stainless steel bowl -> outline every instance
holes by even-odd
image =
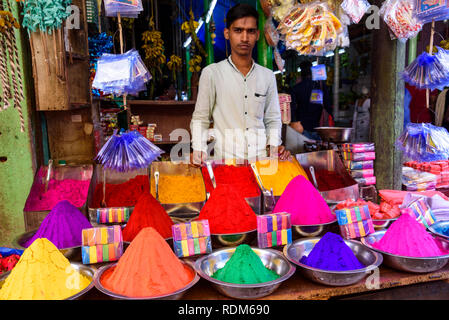
[[[385,229],[392,223],[398,219],[399,218],[393,218],[389,219],[372,219],[374,228],[378,230]]]
[[[365,265],[365,268],[345,271],[330,271],[311,267],[300,262],[301,258],[305,255],[308,256],[317,242],[322,238],[317,236],[317,238],[301,239],[294,241],[290,244],[284,247],[283,251],[288,260],[297,265],[300,266],[300,271],[302,275],[311,280],[318,283],[330,286],[346,286],[354,284],[360,281],[372,271],[380,266],[383,260],[382,255],[363,246],[360,242],[352,240],[344,240],[345,242],[351,249],[359,261]]]
[[[436,271],[444,267],[449,260],[449,254],[435,257],[411,257],[395,255],[378,249],[372,246],[372,244],[380,240],[387,230],[382,230],[371,234],[366,237],[361,238],[361,242],[367,247],[380,253],[383,255],[385,264],[390,267],[402,271],[416,273],[427,273]],[[443,248],[449,250],[449,241],[435,236],[435,240],[440,242]]]
[[[79,272],[82,275],[90,279],[90,282],[88,286],[76,294],[65,299],[66,300],[77,300],[79,299],[90,290],[94,287],[94,271],[91,267],[84,265],[80,263],[72,262],[71,264],[73,268]],[[0,275],[0,290],[7,278],[11,272],[12,271]]]
[[[191,264],[184,261],[181,262],[189,267],[195,275],[191,282],[183,288],[171,293],[159,296],[143,297],[130,297],[119,294],[111,291],[105,288],[101,283],[101,278],[104,272],[109,269],[116,266],[117,263],[107,265],[100,268],[95,272],[94,281],[95,286],[98,290],[107,295],[111,297],[115,300],[178,300],[184,295],[186,291],[192,287],[198,282],[200,278]]]
[[[327,223],[315,225],[292,225],[293,238],[296,239],[306,237],[316,237],[326,233],[336,226],[337,219],[334,219],[336,220]]]
[[[278,250],[266,249],[252,248],[256,254],[260,257],[264,265],[268,268],[276,272],[281,277],[275,280],[263,283],[255,284],[237,284],[220,281],[211,277],[219,269],[223,268],[227,261],[230,259],[236,248],[235,247],[217,250],[208,255],[197,259],[195,263],[195,268],[201,277],[207,280],[223,295],[236,299],[255,299],[267,296],[274,292],[282,283],[293,275],[296,269],[294,265],[290,264],[286,258]]]
[[[76,247],[71,247],[67,248],[59,249],[60,251],[68,260],[73,261],[81,261],[81,246],[74,246]],[[31,231],[23,233],[14,238],[12,245],[15,248],[22,249],[20,250],[24,250],[26,249],[22,244],[26,242],[29,239],[34,236],[38,229],[36,229]]]
[[[245,232],[232,234],[211,234],[212,248],[216,249],[224,247],[233,247],[237,246],[241,244],[246,244],[250,245],[257,236],[257,229]]]
[[[428,229],[431,233],[444,239],[449,239],[449,235],[445,233],[444,234],[444,230],[448,230],[449,232],[449,221],[441,221],[431,225]]]
[[[347,142],[349,141],[351,136],[352,128],[344,127],[317,127],[313,129],[316,131],[323,141],[325,141],[337,143]]]

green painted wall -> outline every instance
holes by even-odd
[[[22,75],[24,82],[25,88],[24,92],[25,100],[22,105],[26,126],[25,132],[20,132],[20,125],[19,114],[16,108],[11,107],[0,112],[0,157],[7,157],[6,161],[0,161],[0,246],[11,246],[11,243],[17,235],[24,232],[23,208],[32,183],[34,174],[33,165],[33,142],[30,122],[31,114],[31,109],[29,108],[30,94],[26,83],[31,80],[30,75],[31,66],[28,61],[26,47],[28,39],[21,36],[20,30],[15,31],[21,64]],[[18,6],[15,0],[0,0],[5,2],[9,1],[12,6],[14,16],[18,19]]]

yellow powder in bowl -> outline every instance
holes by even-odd
[[[82,275],[72,267],[69,261],[58,249],[52,242],[45,238],[38,238],[24,251],[20,259],[5,281],[0,289],[0,300],[62,300],[72,296],[81,291],[91,283],[92,280]]]
[[[201,174],[187,174],[185,175],[160,175],[159,180],[159,199],[160,203],[167,204],[189,203],[196,202],[201,202],[206,200],[206,195],[204,182]],[[156,191],[154,177],[151,178],[151,192],[154,197],[156,197]]]
[[[285,161],[274,159],[261,160],[256,162],[256,167],[260,176],[264,187],[269,190],[273,187],[273,192],[274,196],[281,196],[287,186],[292,179],[299,175],[301,175],[308,179],[307,175],[302,167],[295,158],[289,161]]]

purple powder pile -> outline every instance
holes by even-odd
[[[88,220],[76,207],[66,200],[62,200],[56,204],[50,212],[42,222],[38,230],[33,237],[27,240],[27,241],[21,245],[27,249],[37,238],[46,238],[53,243],[56,247],[60,249],[78,246],[81,246],[82,242],[82,229],[88,228],[92,228],[91,224]]]
[[[302,263],[311,267],[324,270],[335,271],[340,271],[360,269],[365,267],[357,258],[352,251],[350,247],[346,244],[341,236],[334,233],[328,232],[317,242],[308,256],[303,256],[300,261]]]

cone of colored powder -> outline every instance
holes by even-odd
[[[31,244],[31,246],[24,251],[20,259],[8,277],[0,290],[0,300],[62,300],[70,297],[85,289],[91,282],[92,280],[82,275],[72,267],[70,263],[58,249],[55,245],[45,238],[39,238]]]
[[[265,267],[260,257],[246,244],[242,244],[237,247],[229,260],[228,260],[223,268],[217,270],[211,277],[224,282],[240,284],[251,284],[262,283],[278,279],[280,276],[274,271]]]
[[[170,217],[160,203],[149,193],[143,193],[140,197],[131,215],[128,222],[123,230],[123,240],[128,242],[132,241],[143,228],[151,227],[157,230],[161,236],[167,239],[168,238],[172,237],[171,226],[174,224]]]
[[[183,288],[193,280],[195,273],[187,266],[182,263],[176,256],[165,240],[155,229],[149,227],[141,230],[134,240],[131,243],[123,255],[119,260],[116,266],[105,271],[100,280],[102,285],[107,289],[115,293],[129,297],[151,297],[169,294]]]
[[[388,229],[380,240],[372,244],[372,246],[382,251],[397,255],[411,257],[434,257],[449,254],[449,251],[445,250],[426,230],[424,226],[420,223],[415,218],[408,214],[402,214]]]
[[[336,220],[336,216],[331,211],[328,205],[319,192],[307,179],[302,176],[297,176],[289,183],[273,209],[273,213],[284,212],[290,213],[292,225],[315,225],[328,223]]]
[[[257,216],[241,195],[234,189],[232,185],[223,184],[219,185],[211,192],[210,197],[200,212],[198,220],[208,219],[209,221],[210,230],[211,234],[230,234],[246,232],[257,229]]]
[[[82,229],[88,228],[92,228],[91,224],[85,216],[73,205],[68,200],[64,200],[57,203],[42,222],[37,232],[29,239],[22,244],[21,245],[26,248],[30,246],[37,238],[45,238],[52,242],[59,249],[81,246],[82,242]]]
[[[341,271],[361,269],[365,267],[357,258],[349,246],[344,241],[340,235],[329,232],[327,232],[315,245],[309,255],[301,258],[300,262],[311,267],[324,270],[335,271]]]

